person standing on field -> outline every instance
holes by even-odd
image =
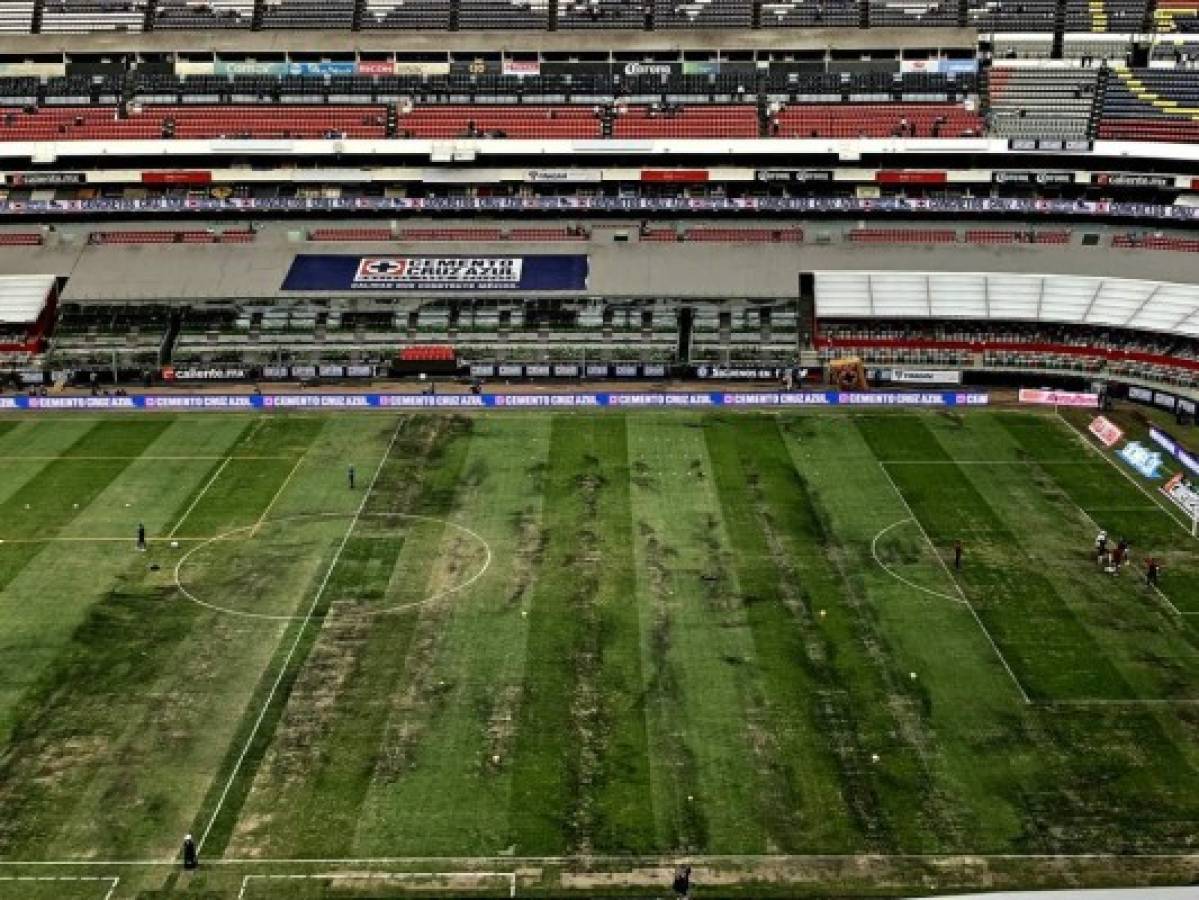
[[[355,487],[355,467],[351,464],[348,468],[348,483],[349,489],[353,490]]]
[[[1158,561],[1153,557],[1149,557],[1146,564],[1146,577],[1148,586],[1155,588],[1157,587],[1160,568]]]
[[[184,839],[182,849],[183,868],[190,870],[198,868],[198,854],[196,845],[190,832]]]
[[[961,540],[954,540],[954,564],[955,570],[960,571],[962,567],[963,547]]]
[[[137,529],[137,550],[144,552],[146,549],[146,534],[144,524],[139,522]]]

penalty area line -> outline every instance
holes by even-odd
[[[877,565],[894,578],[911,588],[929,595],[955,603],[964,605],[964,599],[928,588],[911,581],[888,566],[880,557],[877,551],[877,545],[879,540],[894,529],[902,525],[914,522],[911,517],[907,517],[881,529],[874,537],[871,543],[871,553]]]
[[[354,529],[361,517],[371,494],[404,424],[401,419],[380,459],[369,484],[339,544],[332,560],[319,585],[307,612],[296,631],[296,635],[272,685],[225,785],[197,846],[197,854],[201,851],[219,816],[226,800],[239,774],[242,765],[254,741],[295,654]]]
[[[381,872],[373,871],[353,873],[260,874],[248,874],[243,877],[237,900],[243,900],[252,880],[269,881],[299,881],[306,880],[329,881],[356,881],[375,882],[398,881],[421,879],[437,879],[460,878],[468,876],[478,879],[505,879],[509,885],[509,898],[515,898],[517,893],[517,873],[513,871],[505,872],[475,871],[466,870],[447,872]],[[484,890],[485,886],[477,886],[473,888],[455,888],[455,890]],[[430,889],[439,890],[437,886],[432,885]]]
[[[120,876],[0,876],[0,883],[46,883],[61,882],[84,883],[97,882],[109,884],[108,890],[104,895],[103,900],[109,900],[114,894],[120,882]]]
[[[219,477],[233,457],[225,457],[224,460],[213,475],[193,500],[181,517],[169,533],[167,538],[173,538],[184,522],[207,492]]]
[[[305,456],[298,458],[286,477],[277,490],[249,533],[249,537],[254,537],[265,521],[276,503],[304,460]]]
[[[975,608],[950,570],[925,529],[884,464],[880,461],[879,466],[885,477],[910,517],[922,534],[930,549],[953,586],[956,592],[977,623],[1020,695],[1024,703],[1029,705],[1033,702],[1029,696]]]

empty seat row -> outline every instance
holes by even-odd
[[[793,104],[783,108],[771,121],[771,134],[786,138],[826,138],[941,137],[945,138],[982,135],[984,128],[983,120],[977,113],[961,104],[845,103],[841,104]]]
[[[45,0],[41,25],[41,33],[84,33],[106,31],[140,32],[144,28],[147,0]]]
[[[450,4],[444,0],[366,0],[364,11],[359,24],[362,30],[381,29],[408,29],[441,30],[448,29],[450,24]]]
[[[29,33],[32,29],[34,9],[34,0],[8,0],[8,2],[0,3],[0,33]]]
[[[41,245],[43,242],[43,235],[39,232],[0,232],[0,245],[7,246],[24,246]]]
[[[354,0],[264,0],[262,23],[263,29],[349,29],[352,25],[354,10]]]
[[[1074,68],[1034,69],[994,65],[989,74],[990,126],[991,132],[1001,137],[1079,139],[1086,138],[1090,131],[1099,75],[1098,70]]]
[[[253,0],[158,0],[153,21],[154,30],[183,29],[252,28],[254,5]]]
[[[855,228],[848,233],[849,241],[857,243],[884,243],[907,244],[913,243],[932,244],[955,243],[957,239],[956,231],[949,229],[899,229]]]
[[[364,138],[386,136],[385,113],[381,108],[324,106],[319,107],[153,106],[140,109],[131,108],[128,116],[122,119],[114,107],[43,107],[31,113],[16,109],[0,110],[4,135],[10,140],[156,139],[169,135],[179,139],[248,135],[252,137],[323,137],[331,133]]]
[[[1143,249],[1164,250],[1180,252],[1199,252],[1199,239],[1188,239],[1162,236],[1158,235],[1116,235],[1111,242],[1113,247],[1129,249]]]
[[[653,8],[653,0],[559,0],[557,27],[561,29],[587,29],[591,28],[614,29],[642,29]]]
[[[320,228],[309,231],[308,240],[312,241],[347,242],[382,242],[395,240],[394,235],[390,229],[382,228]]]
[[[528,29],[535,30],[546,30],[549,22],[549,0],[459,0],[459,27],[463,29],[498,30]]]
[[[1004,245],[1024,243],[1033,244],[1069,244],[1072,235],[1069,230],[1055,231],[975,229],[968,229],[965,234],[966,243],[989,245]]]

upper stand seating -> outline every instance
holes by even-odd
[[[1146,0],[1066,0],[1066,15],[1065,30],[1069,33],[1085,32],[1127,34],[1142,31],[1146,14]]]
[[[654,13],[655,27],[659,29],[692,28],[748,28],[752,26],[752,0],[655,0]]]
[[[1157,0],[1153,15],[1154,28],[1159,32],[1175,32],[1192,33],[1199,32],[1199,0]]]
[[[601,136],[600,121],[592,109],[583,107],[537,105],[503,106],[480,105],[474,106],[451,105],[447,106],[417,106],[401,115],[399,122],[400,134],[415,138],[504,137],[517,139],[544,138],[597,138]]]
[[[614,121],[614,136],[618,138],[755,138],[759,133],[757,110],[748,104],[733,105],[697,105],[669,108],[656,108],[652,106],[630,106],[619,111]]]
[[[41,29],[42,33],[81,33],[109,31],[141,32],[143,28],[146,12],[146,0],[45,0]]]
[[[937,103],[916,104],[912,103],[800,103],[785,107],[772,120],[771,132],[783,138],[875,138],[898,137],[927,138],[931,137],[950,138],[976,136],[983,134],[983,120],[978,114],[959,104]]]
[[[870,12],[870,25],[878,27],[912,26],[923,27],[936,26],[945,27],[957,26],[958,21],[958,3],[954,0],[869,0]]]
[[[34,0],[8,0],[0,4],[0,33],[30,33],[32,25],[34,8]]]
[[[605,29],[640,29],[644,27],[647,13],[653,9],[653,0],[559,0],[557,26],[559,30],[568,29],[600,28]]]
[[[549,0],[460,0],[459,13],[459,27],[464,30],[476,29],[483,30],[547,30],[549,21]]]
[[[18,109],[0,109],[0,119],[9,140],[60,140],[161,139],[167,132],[179,139],[248,136],[262,138],[320,138],[336,135],[361,138],[380,138],[385,136],[385,112],[381,107],[297,106],[197,106],[154,106],[131,112],[127,118],[119,118],[115,108],[102,106],[84,107],[44,107],[31,114]]]
[[[262,27],[266,29],[325,29],[348,30],[352,24],[355,0],[264,0]]]
[[[857,0],[767,0],[761,6],[761,22],[764,27],[858,27],[860,20],[860,6]]]
[[[155,13],[153,26],[155,30],[180,29],[251,28],[254,6],[253,0],[205,0],[201,4],[191,0],[159,0]]]
[[[446,0],[367,0],[360,25],[363,30],[376,29],[414,29],[445,30],[449,28],[450,18],[450,3]]]
[[[1020,32],[1053,33],[1054,23],[1057,5],[1056,0],[967,0],[967,24],[981,32]]]
[[[1006,66],[993,66],[989,74],[990,96],[990,131],[1000,137],[1023,138],[1085,139],[1088,135],[1099,70],[1090,68],[1029,69]]]
[[[1102,139],[1159,142],[1199,142],[1199,72],[1178,70],[1130,70],[1116,67],[1109,78],[1097,137]]]

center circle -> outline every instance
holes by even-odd
[[[174,568],[174,583],[178,590],[191,602],[220,613],[247,618],[280,622],[304,620],[309,614],[285,615],[250,611],[218,603],[204,598],[202,591],[190,589],[183,576],[184,568],[192,557],[204,550],[222,542],[240,539],[244,542],[252,541],[261,530],[288,523],[318,522],[331,519],[382,519],[439,525],[453,530],[465,536],[482,551],[482,564],[467,576],[421,599],[370,611],[374,615],[397,613],[431,604],[470,587],[486,573],[492,563],[492,551],[487,541],[470,528],[444,518],[406,513],[365,513],[361,514],[332,512],[300,514],[275,518],[251,525],[234,528],[197,543],[181,556]],[[347,543],[353,537],[344,535],[333,559],[316,589],[319,593],[324,591]]]

